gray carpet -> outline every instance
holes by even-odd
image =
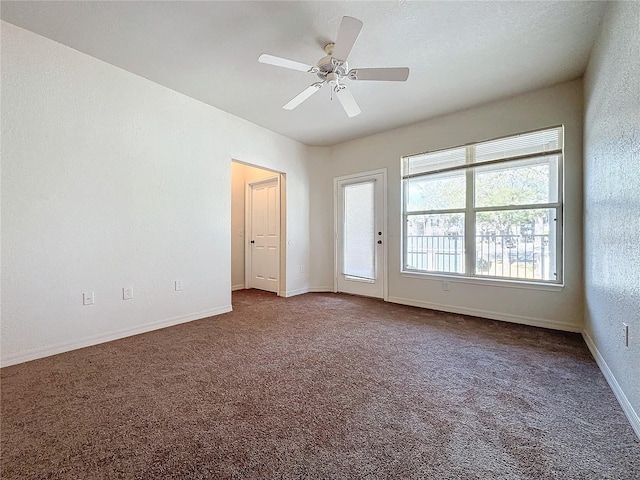
[[[579,335],[436,312],[347,295],[311,294],[285,299],[260,291],[234,292],[234,312],[2,369],[1,374],[2,399],[1,450],[2,479],[314,478],[334,479],[640,479],[640,445],[618,403]]]

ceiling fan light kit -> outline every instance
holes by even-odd
[[[282,107],[287,110],[292,110],[309,98],[326,84],[330,86],[331,92],[335,94],[348,116],[353,117],[361,113],[359,106],[344,82],[347,78],[351,81],[406,81],[409,74],[409,67],[348,69],[347,59],[363,26],[362,21],[345,15],[342,19],[335,44],[331,42],[324,47],[326,55],[317,62],[317,67],[267,54],[262,54],[257,61],[263,63],[308,73],[316,74],[321,81],[314,83],[301,92]]]

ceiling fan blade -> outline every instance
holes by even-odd
[[[360,20],[348,16],[344,16],[341,22],[333,50],[333,57],[339,60],[346,61],[362,28],[363,24]]]
[[[315,93],[321,89],[325,82],[318,82],[311,85],[304,90],[282,107],[287,110],[292,110],[310,97]]]
[[[373,68],[353,69],[348,72],[348,77],[352,80],[379,81],[406,81],[409,75],[409,68],[405,67],[394,67],[392,68]]]
[[[267,54],[261,54],[258,60],[261,63],[263,63],[281,67],[305,72],[314,73],[318,70],[317,67],[286,59]]]
[[[335,92],[338,98],[349,118],[359,115],[361,111],[359,107],[351,93],[345,85],[341,85],[336,88]]]

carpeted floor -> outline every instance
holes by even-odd
[[[2,479],[165,479],[234,478],[391,479],[640,479],[640,444],[606,382],[579,335],[436,312],[347,295],[311,294],[285,299],[260,291],[240,291],[233,294],[234,312],[6,368],[1,370],[2,404],[1,457]]]

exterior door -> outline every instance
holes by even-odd
[[[280,245],[280,188],[279,177],[270,179],[248,184],[248,199],[247,203],[248,217],[249,244],[247,272],[248,283],[247,288],[254,288],[279,293]]]
[[[386,249],[385,214],[384,207],[385,203],[386,171],[377,171],[356,176],[342,177],[334,180],[336,199],[336,291],[373,297],[384,298],[384,284],[386,265]]]

